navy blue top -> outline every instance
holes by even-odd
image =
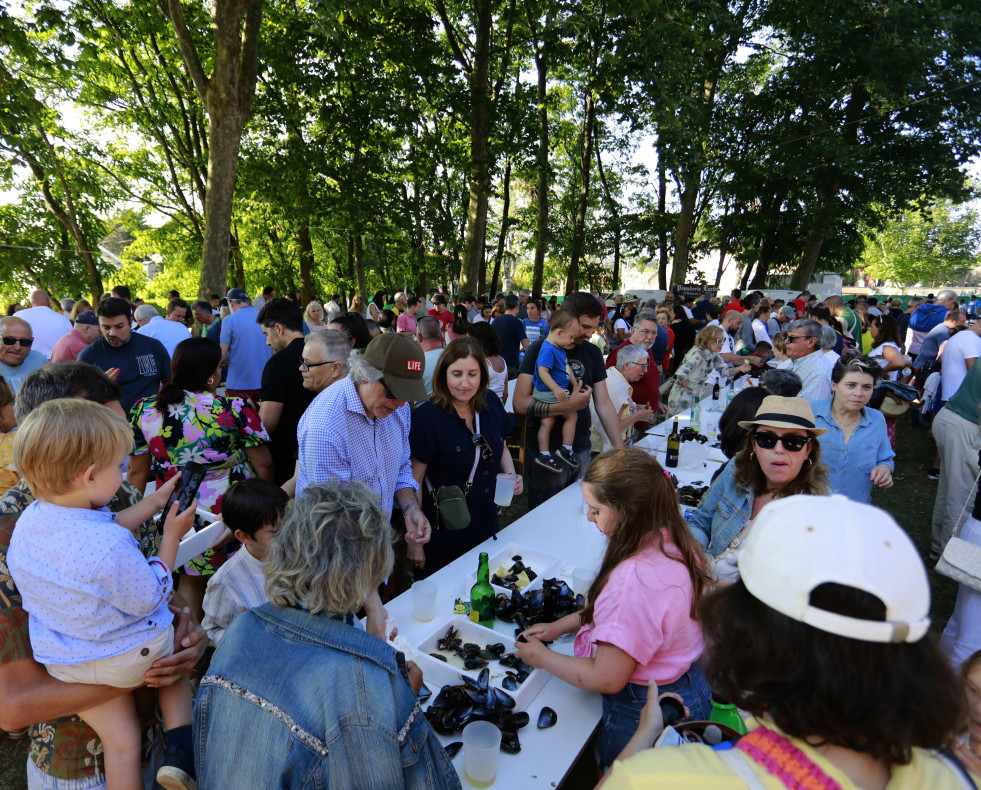
[[[509,368],[518,366],[520,353],[521,341],[527,338],[523,321],[509,314],[504,314],[495,319],[492,325],[500,339],[500,354]]]
[[[172,378],[170,357],[162,343],[157,339],[133,332],[127,343],[118,348],[112,347],[104,337],[100,337],[80,352],[78,360],[92,364],[104,371],[117,367],[120,371],[116,380],[122,390],[122,408],[128,413],[133,404],[142,398],[157,394],[163,380]]]

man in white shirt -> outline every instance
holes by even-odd
[[[31,350],[41,353],[48,359],[56,342],[72,330],[71,321],[65,316],[51,309],[49,296],[39,288],[31,292],[29,299],[30,307],[16,312],[14,316],[23,320],[30,324],[33,334],[34,343]]]
[[[820,340],[822,332],[822,324],[808,318],[792,322],[786,334],[785,345],[786,354],[794,361],[791,368],[800,377],[803,385],[799,397],[811,401],[825,399],[832,395],[830,373],[821,348]]]
[[[275,296],[276,288],[270,285],[263,288],[262,293],[258,296],[257,296],[252,305],[256,310],[260,310],[267,301]]]
[[[171,301],[168,305],[166,318],[161,317],[154,306],[146,304],[142,305],[135,310],[134,317],[139,326],[136,331],[140,334],[160,340],[171,359],[178,344],[184,340],[188,339],[191,335],[184,322],[188,311],[187,303],[179,298]]]
[[[981,322],[977,322],[970,327],[957,332],[946,342],[942,349],[941,382],[941,398],[944,403],[951,398],[963,382],[969,370],[981,354]]]
[[[325,323],[329,324],[333,322],[337,316],[342,312],[339,303],[341,298],[339,294],[332,294],[331,299],[324,305],[325,317]]]

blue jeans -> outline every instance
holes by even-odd
[[[600,727],[594,747],[597,763],[602,771],[606,771],[636,732],[642,710],[647,701],[649,687],[629,682],[622,691],[616,694],[604,694],[602,698],[603,710]],[[692,720],[707,720],[711,711],[711,692],[700,665],[700,661],[695,661],[687,672],[671,683],[658,687],[658,693],[671,692],[677,693],[683,699]]]

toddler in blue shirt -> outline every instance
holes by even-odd
[[[168,607],[172,592],[171,575],[181,537],[188,532],[193,522],[194,506],[179,514],[175,502],[167,515],[157,558],[145,559],[131,531],[164,507],[181,476],[175,476],[151,495],[117,514],[105,508],[122,484],[122,466],[133,445],[132,430],[124,418],[104,406],[80,399],[58,399],[45,403],[26,417],[14,440],[14,462],[36,498],[22,513],[13,532],[7,556],[8,566],[29,617],[29,631],[34,656],[52,676],[65,682],[104,685],[129,689],[144,684],[144,675],[154,662],[174,652],[173,616]],[[140,728],[132,694],[126,693],[78,713],[98,733],[104,748],[106,781],[111,790],[142,790]],[[187,678],[157,691],[166,730],[167,757],[156,780],[168,790],[195,787],[191,731],[193,698]]]
[[[569,311],[559,310],[552,314],[548,336],[542,343],[537,360],[533,381],[532,398],[547,403],[561,403],[569,399],[570,384],[575,383],[575,377],[567,360],[566,349],[572,348],[580,331],[579,319]],[[574,470],[579,468],[573,450],[573,444],[577,421],[577,411],[563,414],[562,445],[553,455],[550,451],[550,436],[556,417],[543,417],[537,436],[539,453],[535,458],[536,465],[559,474],[562,470],[559,459]]]

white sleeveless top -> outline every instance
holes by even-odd
[[[893,348],[902,355],[902,351],[896,343],[889,341],[871,350],[868,355],[871,358],[875,359],[882,368],[888,367],[889,362],[884,355],[884,348],[889,347]],[[890,381],[898,381],[898,376],[900,371],[895,370],[884,374],[883,378]]]

